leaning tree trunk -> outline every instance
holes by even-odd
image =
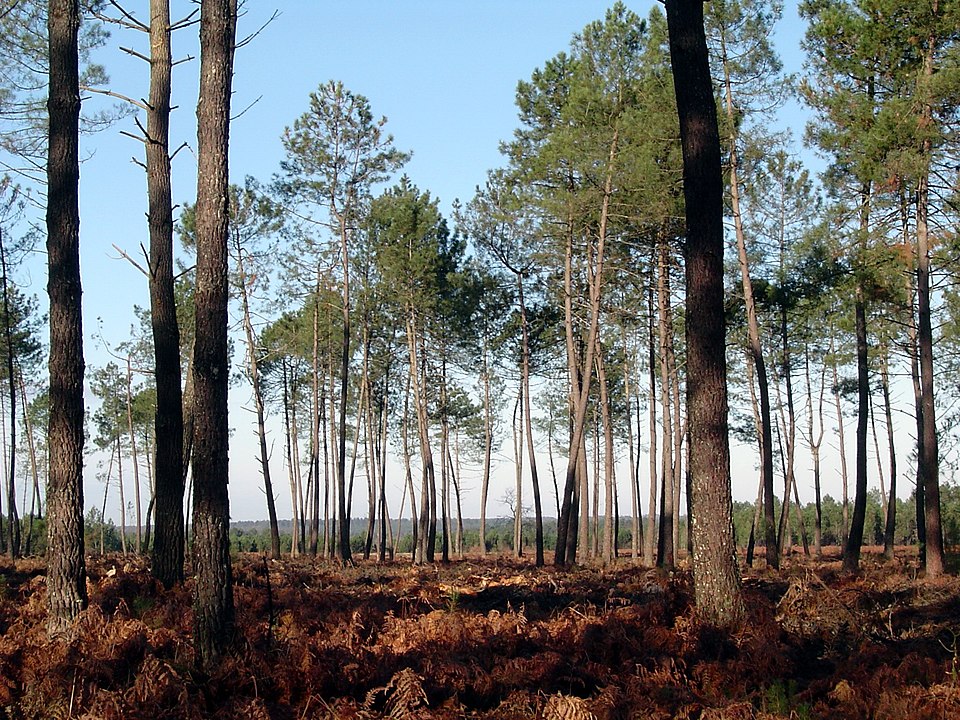
[[[524,410],[523,417],[533,493],[535,517],[535,564],[539,567],[544,565],[544,543],[542,506],[538,472],[536,460],[536,450],[533,440],[533,426],[531,413],[530,390],[530,356],[526,307],[524,296],[523,273],[517,273],[517,279],[521,321],[522,343],[522,356],[521,379]]]
[[[73,620],[87,604],[83,522],[83,477],[84,411],[83,388],[84,367],[79,252],[79,170],[78,141],[80,102],[77,43],[80,15],[78,0],[50,0],[48,10],[49,58],[49,134],[47,176],[48,183],[46,212],[50,343],[49,364],[50,392],[48,441],[50,460],[47,490],[48,565],[47,576],[48,632],[54,636],[65,634]]]
[[[194,504],[193,509],[193,559],[195,575],[194,608],[196,666],[208,673],[216,669],[234,634],[234,609],[229,537],[228,455],[229,435],[227,400],[229,376],[227,318],[228,163],[230,103],[237,16],[237,0],[202,0],[200,28],[201,65],[198,110],[198,180],[196,210],[197,236],[196,306],[196,336],[193,374],[195,419],[193,463]]]
[[[680,127],[684,166],[684,191],[687,218],[686,267],[687,410],[690,458],[689,466],[692,494],[692,523],[694,592],[698,612],[710,625],[729,626],[739,623],[745,614],[734,540],[728,435],[723,282],[723,189],[717,117],[704,32],[702,3],[695,0],[666,0],[669,40]]]
[[[260,462],[267,505],[271,544],[271,558],[278,561],[281,556],[280,539],[275,497],[270,469],[266,429],[266,409],[258,360],[256,336],[251,313],[248,291],[248,277],[243,259],[243,250],[239,237],[235,236],[233,240],[236,257],[238,276],[237,283],[243,311],[243,324],[247,348],[247,367],[251,383],[256,415]]]
[[[572,231],[568,235],[565,263],[565,313],[569,379],[571,390],[573,421],[569,454],[554,561],[557,566],[572,564],[575,560],[578,525],[573,518],[576,512],[573,502],[578,475],[577,469],[581,460],[579,456],[585,437],[586,416],[599,328],[603,287],[606,237],[606,228],[609,215],[614,161],[617,155],[619,142],[619,127],[614,129],[610,145],[606,177],[596,249],[593,253],[593,268],[587,272],[589,291],[590,321],[581,371],[577,367],[573,341],[572,282]]]

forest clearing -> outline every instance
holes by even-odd
[[[926,580],[919,576],[915,549],[899,548],[895,562],[882,564],[880,548],[866,548],[860,576],[843,574],[838,556],[804,561],[799,554],[784,559],[781,573],[745,568],[744,591],[749,616],[742,628],[726,633],[700,625],[694,616],[692,579],[684,561],[673,574],[646,569],[623,557],[611,567],[585,565],[573,570],[534,567],[532,562],[491,556],[431,566],[361,563],[351,568],[299,558],[271,561],[259,554],[238,555],[234,564],[237,635],[231,649],[209,676],[194,669],[192,579],[170,591],[161,590],[142,559],[118,554],[88,558],[89,607],[81,613],[70,640],[47,639],[44,564],[32,559],[3,567],[0,607],[0,705],[10,718],[184,718],[541,718],[548,720],[639,718],[767,719],[780,718],[946,718],[960,716],[958,665],[960,582],[955,576]]]
[[[350,23],[329,3],[286,3],[254,24],[256,2],[16,0],[0,9],[0,303],[0,630],[0,715],[15,719],[385,718],[692,719],[789,718],[960,718],[960,485],[960,282],[960,0],[716,0],[618,0],[559,43],[543,27],[559,8],[523,19],[522,3],[505,3],[475,52],[464,44],[481,19],[463,11],[437,30],[441,8],[496,5],[434,2],[421,21],[371,0]],[[497,100],[478,102],[481,70],[518,47],[531,50],[494,81],[512,102],[511,123],[486,142],[463,121],[494,116]],[[497,157],[472,163],[465,195],[441,178],[460,163],[433,131],[408,140],[426,118],[454,131],[452,147],[489,145]],[[111,137],[142,144],[118,162]],[[196,60],[192,81],[175,80],[174,67]],[[432,101],[415,88],[416,77],[444,92]],[[419,167],[413,155],[433,147],[438,160]],[[46,280],[46,301],[33,296],[34,277]],[[266,516],[264,533],[237,524]],[[401,68],[418,45],[432,52]],[[463,515],[479,513],[474,540]]]

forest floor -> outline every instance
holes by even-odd
[[[691,574],[683,568],[669,574],[644,569],[623,558],[614,568],[586,566],[567,572],[502,558],[470,559],[416,569],[406,562],[361,562],[349,569],[295,558],[273,563],[256,554],[234,559],[237,644],[214,674],[206,676],[193,670],[191,584],[165,593],[152,581],[144,560],[120,556],[88,559],[90,606],[82,615],[71,640],[53,642],[46,638],[44,565],[36,560],[0,565],[0,702],[3,717],[119,719],[200,718],[541,718],[548,720],[639,718],[765,719],[770,718],[960,718],[960,580],[953,576],[931,582],[918,577],[916,556],[904,551],[895,562],[881,563],[877,549],[865,553],[860,576],[844,576],[836,558],[814,563],[793,555],[780,574],[747,569],[743,583],[751,617],[743,629],[728,634],[698,624],[693,610]]]

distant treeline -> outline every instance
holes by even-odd
[[[111,518],[103,522],[97,510],[90,510],[85,519],[86,552],[119,552],[124,550],[120,530]],[[264,552],[270,549],[269,522],[263,521],[236,521],[231,523],[231,544],[235,552]],[[841,546],[846,538],[843,504],[830,496],[822,498],[820,530],[822,546]],[[960,546],[960,486],[946,485],[941,489],[942,514],[945,542],[948,546]],[[917,542],[916,503],[912,497],[897,502],[895,543],[899,545],[911,545]],[[493,553],[513,552],[513,518],[487,520],[486,539],[487,551]],[[880,494],[875,490],[868,494],[864,542],[882,546],[885,520]],[[812,502],[802,507],[802,525],[798,522],[795,508],[789,507],[789,527],[792,544],[802,546],[805,540],[811,547],[814,541],[815,507]],[[733,517],[738,547],[746,547],[756,512],[756,505],[748,502],[735,502]],[[44,518],[22,518],[24,537],[30,536],[30,554],[44,554],[46,547],[46,530]],[[409,519],[392,521],[392,539],[386,544],[398,554],[408,554],[412,551]],[[462,545],[465,552],[479,550],[479,519],[463,518]],[[628,552],[632,546],[632,523],[630,518],[620,518],[616,535],[620,553]],[[352,520],[352,550],[362,555],[366,542],[366,518]],[[279,524],[282,551],[287,554],[291,551],[292,524],[290,520],[281,520]],[[552,551],[556,538],[556,518],[544,518],[544,546]],[[523,552],[533,551],[534,523],[531,517],[523,523]],[[590,541],[602,536],[603,517],[590,523]],[[686,547],[686,517],[681,517],[680,546]],[[455,522],[450,530],[451,548],[456,548],[457,527]],[[132,550],[135,529],[127,528],[127,547]],[[763,545],[763,532],[757,532],[755,542],[759,548]],[[848,509],[848,524],[852,509],[852,500]],[[778,498],[778,512],[782,505]],[[376,537],[373,546],[376,554]]]

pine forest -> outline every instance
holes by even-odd
[[[536,3],[259,3],[225,0],[0,0],[0,707],[9,719],[539,718],[544,720],[960,718],[960,297],[960,16],[958,0],[649,0]],[[500,127],[495,96],[511,103]]]

